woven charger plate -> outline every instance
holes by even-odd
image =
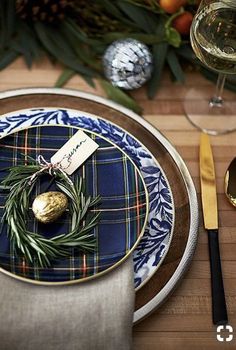
[[[148,315],[156,308],[162,304],[174,289],[186,270],[191,260],[196,245],[198,224],[198,210],[196,194],[194,186],[188,171],[182,159],[170,143],[166,140],[164,136],[142,118],[125,108],[114,103],[93,95],[76,91],[63,89],[56,89],[40,88],[38,89],[26,89],[4,92],[0,94],[0,114],[8,113],[13,111],[27,108],[50,107],[71,108],[98,115],[114,123],[130,132],[156,156],[167,177],[172,190],[175,204],[175,224],[171,246],[162,264],[154,275],[136,294],[136,301],[134,317],[134,324]]]

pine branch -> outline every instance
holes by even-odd
[[[57,187],[70,198],[70,211],[72,219],[72,228],[71,232],[58,235],[50,239],[47,239],[39,234],[31,232],[27,229],[27,224],[30,196],[36,182],[42,173],[38,175],[32,183],[29,181],[34,174],[42,168],[36,164],[37,163],[29,165],[21,165],[10,168],[8,176],[3,180],[1,185],[0,190],[10,190],[6,200],[3,219],[8,225],[8,235],[17,255],[23,255],[28,263],[32,264],[36,262],[39,266],[44,267],[49,266],[52,260],[60,257],[69,255],[71,251],[67,249],[72,247],[84,251],[91,252],[96,249],[96,239],[91,232],[94,227],[98,224],[99,218],[99,213],[93,214],[87,219],[88,212],[90,207],[95,205],[99,202],[100,197],[93,198],[89,197],[85,200],[82,190],[82,178],[77,178],[73,186],[68,180],[59,170],[55,169],[54,172]]]

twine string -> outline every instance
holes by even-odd
[[[40,155],[37,157],[37,161],[41,169],[39,170],[30,177],[29,183],[30,185],[35,181],[38,176],[45,172],[48,172],[51,176],[55,176],[55,170],[60,171],[64,176],[69,184],[73,187],[74,185],[72,181],[64,170],[60,162],[56,163],[52,163],[47,161],[46,160],[42,155]]]

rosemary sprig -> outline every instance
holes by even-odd
[[[42,173],[37,176],[32,183],[29,181],[34,174],[42,168],[35,162],[35,164],[31,163],[30,165],[20,165],[9,168],[9,173],[5,179],[1,182],[0,190],[6,190],[10,191],[5,202],[5,211],[1,221],[8,223],[8,235],[17,256],[24,256],[27,262],[32,264],[36,263],[41,267],[45,267],[50,266],[51,260],[59,257],[66,256],[70,254],[69,248],[74,248],[89,252],[93,251],[96,247],[96,240],[91,231],[97,224],[99,219],[99,213],[91,214],[89,218],[87,216],[89,208],[99,203],[100,197],[90,198],[92,197],[85,198],[82,188],[82,178],[77,178],[73,186],[64,174],[57,169],[52,170],[55,178],[57,187],[70,199],[71,227],[71,232],[61,234],[50,239],[47,239],[39,234],[29,231],[27,227],[27,222],[29,218],[29,208],[30,196],[37,180]],[[49,173],[47,170],[42,174]]]

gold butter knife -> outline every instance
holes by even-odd
[[[200,143],[200,171],[201,193],[202,207],[203,211],[204,225],[208,235],[209,250],[211,273],[212,302],[213,324],[228,324],[227,310],[226,306],[224,288],[222,274],[220,255],[218,232],[218,218],[217,199],[216,184],[214,164],[212,151],[209,136],[202,132]]]

